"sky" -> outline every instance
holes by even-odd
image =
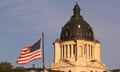
[[[54,54],[53,47],[53,42],[54,42],[56,38],[60,38],[60,35],[61,29],[67,22],[73,14],[73,8],[76,2],[77,1],[81,9],[81,13],[80,13],[84,18],[91,26],[93,28],[94,34],[95,39],[98,39],[101,43],[101,57],[102,63],[106,64],[107,68],[110,69],[116,69],[120,68],[120,31],[120,4],[120,0],[0,0],[0,62],[4,61],[8,61],[14,65],[14,67],[18,66],[22,66],[17,64],[16,63],[16,59],[19,55],[20,51],[23,47],[31,45],[41,38],[41,33],[44,32],[44,36],[45,59],[45,66],[49,68],[49,65],[53,63],[53,58]],[[42,60],[37,60],[23,66],[28,67],[32,67],[32,64],[35,64],[36,67],[42,67]]]

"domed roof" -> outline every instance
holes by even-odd
[[[94,39],[94,35],[91,27],[83,18],[80,14],[80,9],[78,4],[76,2],[76,4],[73,9],[73,15],[69,21],[63,26],[65,27],[62,27],[61,35],[60,39],[63,41],[74,40],[81,39],[93,41]]]

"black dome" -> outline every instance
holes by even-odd
[[[76,6],[75,4],[73,11],[73,15],[70,20],[66,23],[62,29],[61,36],[60,40],[61,39],[63,41],[72,40],[81,39],[93,41],[94,39],[94,35],[91,27],[90,26],[83,18],[80,14],[80,9],[78,4],[76,2]]]

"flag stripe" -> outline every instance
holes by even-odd
[[[31,53],[29,53],[21,54],[20,57],[22,58],[23,57],[27,57],[33,55],[37,53],[40,53],[42,51],[40,49],[35,51]]]
[[[31,53],[26,56],[20,56],[20,59],[17,60],[23,60],[27,59],[32,58],[37,55],[41,55],[40,52],[40,51],[32,53]]]
[[[38,58],[38,57],[28,60],[22,61],[17,61],[18,64],[26,64],[34,60],[40,59],[41,57]]]
[[[17,61],[18,64],[26,64],[34,60],[37,60],[41,58],[34,58],[34,59],[27,61],[29,60],[23,61]]]
[[[26,59],[28,60],[24,59],[18,59],[17,62],[27,61],[31,60],[35,58],[41,58],[41,56],[39,55],[37,55],[31,58]]]
[[[33,56],[32,58],[28,58],[27,60],[29,60],[34,59],[36,57],[42,57],[39,55],[35,55],[37,56]],[[26,59],[19,59],[16,61],[26,61],[26,60]]]

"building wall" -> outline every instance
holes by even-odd
[[[82,59],[86,60],[84,59],[89,60],[99,60],[97,61],[101,62],[101,60],[100,56],[101,58],[100,53],[100,43],[93,41],[79,40],[75,40],[77,41],[71,41],[59,42],[55,42],[54,45],[54,63],[56,63],[60,61],[61,60],[77,61],[81,61]]]
[[[58,41],[55,41],[54,46],[54,54],[55,52],[54,58],[54,62],[55,63],[51,64],[51,69],[64,71],[65,72],[75,72],[73,71],[77,72],[84,71],[93,72],[93,71],[97,72],[101,72],[105,71],[105,65],[101,63],[100,48],[100,42],[93,41],[79,40],[73,41],[75,40],[70,40],[72,41],[66,41],[62,42]]]

